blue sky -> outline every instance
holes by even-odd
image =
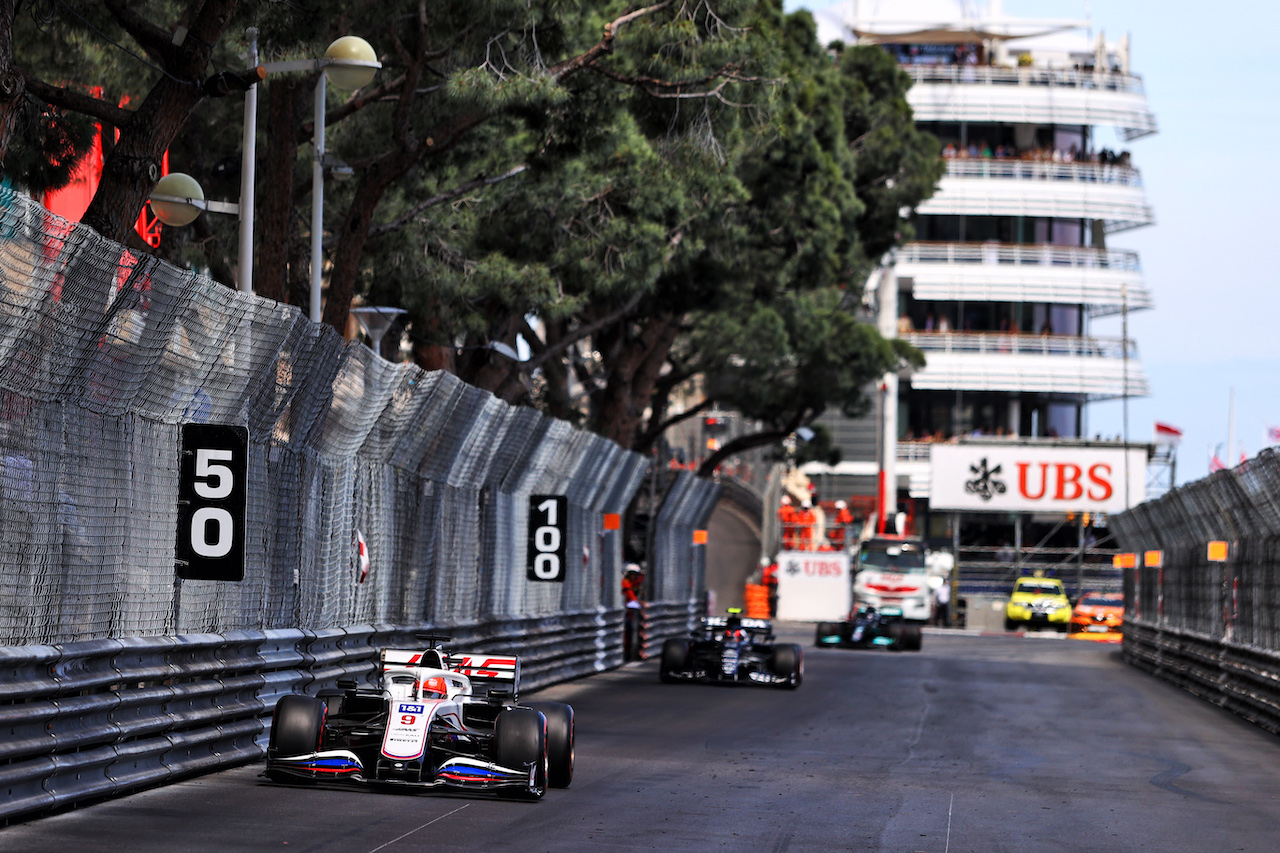
[[[1011,17],[1087,18],[1113,42],[1130,34],[1133,72],[1141,76],[1159,128],[1158,134],[1117,146],[1130,149],[1134,165],[1141,170],[1157,224],[1110,236],[1108,246],[1137,250],[1156,308],[1129,315],[1129,330],[1152,388],[1152,396],[1128,401],[1128,438],[1150,442],[1156,420],[1178,426],[1185,434],[1177,455],[1177,484],[1205,477],[1211,448],[1222,445],[1224,457],[1233,395],[1236,460],[1242,450],[1252,457],[1267,445],[1267,425],[1280,426],[1280,280],[1280,129],[1275,115],[1280,104],[1280,63],[1268,38],[1280,29],[1280,3],[1249,0],[1212,7],[1180,0],[1004,0],[1004,12]],[[1090,406],[1088,434],[1122,435],[1125,405],[1118,401]],[[819,9],[832,4],[822,0],[786,0],[786,10]],[[1120,320],[1095,322],[1095,334],[1119,335]]]

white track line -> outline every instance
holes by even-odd
[[[369,853],[375,853],[437,822],[455,814],[468,807],[471,803],[468,803],[454,810],[425,823],[418,827],[369,851]]]

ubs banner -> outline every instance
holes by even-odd
[[[851,606],[852,596],[850,555],[845,552],[824,552],[782,551],[777,554],[777,619],[801,621],[843,621],[848,615]]]
[[[1145,448],[1071,447],[1045,447],[985,444],[938,444],[931,447],[930,510],[968,511],[1121,512],[1145,500],[1147,454]]]

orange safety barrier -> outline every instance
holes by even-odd
[[[769,595],[767,586],[763,584],[746,584],[744,592],[744,615],[749,618],[770,619]]]

